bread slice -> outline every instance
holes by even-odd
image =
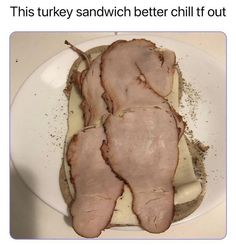
[[[175,194],[175,214],[174,221],[180,220],[193,212],[201,203],[204,193],[204,189],[200,180],[195,176],[193,158],[190,152],[184,135],[179,142],[179,161],[174,180]],[[110,224],[110,226],[138,226],[139,224],[138,220],[132,209],[132,195],[128,186],[125,185],[124,191],[121,197],[117,201]],[[68,131],[66,136],[65,151],[66,153],[67,146],[70,141],[71,137],[83,128],[83,114],[79,106],[81,102],[81,99],[73,83],[70,83],[70,88],[68,110]],[[63,195],[68,205],[70,204],[73,199],[74,193],[74,187],[70,180],[70,168],[66,160],[66,156],[65,155],[60,174],[60,184]],[[178,113],[179,103],[179,84],[181,77],[176,69],[174,77],[173,89],[171,93],[167,98],[170,103]],[[106,47],[102,46],[103,47],[97,47],[86,52],[93,59],[101,53],[103,52]],[[81,71],[85,68],[85,64],[79,59],[73,65],[70,73],[72,73],[75,68]],[[204,172],[204,167],[199,170]]]

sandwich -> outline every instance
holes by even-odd
[[[207,149],[201,142],[190,139],[186,134],[187,125],[179,113],[179,108],[182,92],[183,77],[180,69],[176,63],[175,53],[170,50],[158,47],[153,43],[144,39],[135,39],[129,41],[119,40],[108,46],[99,46],[84,52],[79,51],[80,56],[73,64],[70,71],[65,92],[68,98],[68,130],[65,142],[64,158],[60,172],[60,187],[71,214],[73,227],[78,234],[84,237],[98,237],[103,230],[117,226],[137,226],[151,233],[160,233],[166,231],[172,223],[183,219],[195,211],[202,202],[205,192],[206,176],[204,168],[203,159]],[[78,53],[78,49],[71,45],[72,49]]]

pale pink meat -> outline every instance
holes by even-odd
[[[175,67],[175,56],[174,52],[167,50],[162,51],[157,49],[155,45],[152,43],[143,39],[137,39],[130,41],[119,41],[114,43],[106,50],[102,56],[101,72],[102,84],[103,87],[112,104],[112,112],[115,113],[127,108],[148,105],[153,105],[157,104],[158,96],[155,95],[165,96],[168,95],[171,91],[173,83],[173,75]]]
[[[127,112],[122,116],[109,115],[104,125],[107,139],[102,146],[103,156],[111,167],[124,181],[128,183],[133,195],[133,210],[140,222],[140,224],[146,231],[157,233],[165,231],[169,227],[172,222],[174,211],[174,191],[172,183],[177,165],[178,159],[178,132],[175,120],[172,114],[158,108],[138,109],[137,108],[132,111]]]
[[[150,232],[157,233],[165,231],[169,227],[172,222],[174,211],[174,197],[173,180],[178,161],[178,145],[179,139],[182,135],[185,127],[181,116],[179,116],[163,97],[169,94],[172,90],[173,76],[175,65],[175,54],[171,51],[167,50],[163,51],[158,50],[153,43],[145,40],[133,40],[131,41],[121,41],[113,43],[102,56],[101,73],[102,82],[106,95],[106,101],[109,105],[111,114],[104,123],[106,138],[102,147],[102,153],[107,162],[115,173],[128,183],[133,195],[133,211],[137,216],[141,226],[146,230]]]
[[[78,83],[78,87],[83,98],[83,101],[81,107],[84,114],[85,126],[89,126],[82,130],[76,135],[72,139],[68,147],[67,155],[67,159],[71,169],[71,175],[75,190],[75,198],[70,209],[73,220],[73,226],[75,231],[82,236],[87,237],[98,237],[104,228],[105,229],[110,222],[117,199],[122,193],[124,183],[116,177],[109,166],[105,162],[101,154],[101,149],[102,142],[106,139],[103,127],[95,127],[96,122],[101,119],[104,115],[108,113],[106,109],[106,105],[102,97],[104,91],[100,82],[100,63],[101,59],[99,56],[92,64],[89,70],[81,73]]]
[[[139,220],[141,227],[150,232],[157,233],[165,231],[172,222],[174,211],[174,195],[173,180],[178,161],[178,142],[184,131],[185,125],[181,116],[170,107],[167,100],[163,98],[171,92],[175,65],[175,53],[169,50],[160,50],[152,43],[143,39],[128,41],[118,41],[109,46],[105,52],[94,61],[89,69],[81,74],[78,82],[83,101],[81,107],[84,113],[85,126],[91,126],[74,136],[69,146],[67,156],[71,169],[71,175],[75,186],[76,196],[71,208],[74,229],[81,235],[87,237],[97,237],[110,222],[117,198],[122,194],[124,182],[119,179],[123,179],[128,184],[133,195],[133,210]],[[107,117],[103,127],[93,127],[103,116]]]
[[[68,149],[67,156],[68,161],[71,167],[71,177],[72,177],[75,189],[75,198],[71,207],[71,214],[73,218],[73,226],[76,232],[82,236],[87,237],[98,237],[102,231],[109,223],[113,213],[117,198],[123,193],[123,181],[119,180],[112,171],[110,167],[104,162],[100,149],[102,142],[105,138],[103,127],[98,128],[91,128],[80,132],[75,136],[73,138]]]
[[[102,98],[104,91],[103,87],[101,86],[100,77],[100,70],[101,56],[99,56],[92,62],[91,67],[87,70],[83,71],[80,77],[77,82],[80,93],[83,99],[82,103],[81,104],[81,109],[83,110],[85,122],[84,121],[85,126],[92,125],[96,124],[101,118],[103,116],[107,114],[108,113],[107,108],[107,106],[105,102]]]

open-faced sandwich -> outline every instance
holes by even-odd
[[[205,191],[205,175],[200,153],[205,150],[187,139],[185,132],[186,125],[178,111],[180,98],[182,77],[176,62],[176,57],[173,51],[158,47],[150,41],[142,39],[135,39],[130,41],[120,40],[115,42],[108,46],[100,46],[87,51],[83,54],[86,58],[78,58],[72,66],[65,91],[69,99],[68,114],[68,130],[66,138],[64,161],[61,168],[60,179],[61,190],[70,210],[74,230],[83,237],[98,237],[104,229],[116,226],[138,226],[147,231],[154,233],[164,232],[174,222],[182,219],[189,215],[201,204]]]

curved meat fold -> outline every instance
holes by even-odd
[[[83,96],[82,93],[82,83],[86,75],[88,70],[86,69],[81,72],[77,72],[77,76],[74,80],[76,84],[75,85],[77,86],[77,90],[78,90],[81,96]]]
[[[167,50],[160,50],[151,42],[141,39],[135,39],[131,41],[118,41],[114,43],[106,50],[102,56],[101,74],[102,84],[108,97],[112,103],[112,112],[115,113],[130,107],[136,107],[146,105],[151,105],[156,104],[156,100],[159,100],[157,94],[161,96],[166,96],[171,92],[173,81],[173,77],[175,66],[175,56],[174,52]]]
[[[76,193],[75,194],[75,198],[71,207],[71,214],[73,217],[73,226],[76,232],[82,236],[87,237],[95,237],[99,236],[101,232],[109,223],[113,213],[117,198],[123,193],[123,182],[116,177],[110,168],[104,161],[100,149],[102,142],[105,138],[103,127],[98,128],[90,128],[80,132],[72,138],[67,154],[68,161],[71,166],[71,176],[73,180]]]
[[[97,125],[99,120],[106,114],[107,114],[106,105],[101,96],[104,91],[100,82],[100,68],[101,56],[95,59],[88,71],[82,73],[79,78],[78,87],[83,98],[83,101],[81,105],[84,115],[85,123],[86,128],[73,137],[68,147],[67,154],[67,160],[71,168],[71,176],[74,184],[75,192],[75,197],[71,207],[71,214],[73,218],[73,227],[77,233],[85,237],[95,237],[99,236],[101,232],[109,223],[113,213],[117,198],[123,193],[123,181],[119,180],[112,171],[110,167],[106,164],[101,154],[100,148],[104,140],[106,139],[103,127]]]
[[[170,109],[175,120],[178,131],[179,139],[180,140],[183,135],[185,130],[186,124],[183,120],[182,116],[177,113],[174,108],[170,106]]]
[[[91,66],[88,71],[83,72],[78,80],[77,85],[78,83],[78,88],[83,99],[81,106],[81,110],[82,109],[84,114],[85,126],[98,124],[97,123],[102,119],[100,118],[108,113],[107,108],[107,106],[105,102],[102,98],[104,91],[103,87],[101,86],[100,77],[100,70],[101,56],[98,56],[93,62]]]

